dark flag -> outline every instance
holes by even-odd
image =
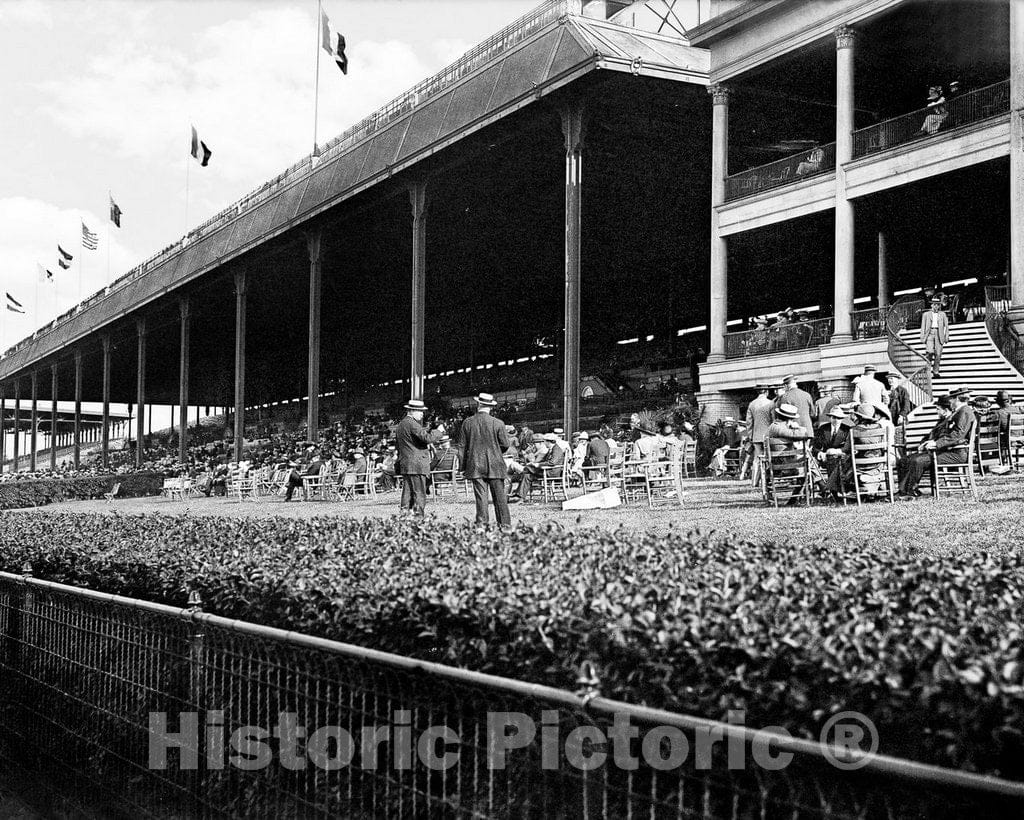
[[[119,229],[121,226],[121,221],[122,211],[120,208],[112,198],[110,195],[110,219]]]
[[[91,250],[96,250],[98,245],[98,235],[90,231],[82,221],[82,246]]]
[[[60,268],[65,269],[69,269],[70,266],[68,262],[61,258],[58,258],[58,263]]]
[[[347,75],[348,61],[345,51],[346,43],[344,36],[340,34],[336,34],[336,40],[332,33],[329,20],[326,14],[321,9],[321,42],[323,49],[329,53],[335,60],[336,63],[343,74]]]
[[[7,310],[12,312],[25,314],[25,312],[21,303],[12,296],[9,292],[5,292],[7,301],[6,306]]]
[[[191,129],[191,154],[203,167],[207,166],[212,155],[212,151],[208,148],[206,144],[199,139],[197,131],[194,124]]]
[[[58,253],[65,261],[69,262],[73,260],[73,255],[64,250],[59,244],[58,246]]]

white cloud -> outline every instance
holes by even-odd
[[[50,8],[40,0],[3,0],[0,4],[0,26],[29,26],[36,25],[51,29],[53,25],[53,18]]]
[[[26,309],[25,315],[13,313],[0,306],[0,341],[4,350],[77,303],[79,295],[79,274],[81,270],[81,294],[84,299],[108,284],[108,244],[109,240],[110,277],[114,278],[130,269],[138,257],[137,253],[122,244],[113,225],[102,215],[87,211],[64,209],[43,201],[21,197],[0,199],[0,225],[4,225],[5,233],[0,249],[0,278],[3,290],[12,294]],[[97,251],[79,250],[82,221],[100,237]],[[74,256],[70,270],[59,269],[57,258],[57,243]],[[54,284],[39,283],[37,263],[52,271],[56,280]]]

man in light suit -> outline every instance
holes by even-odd
[[[425,403],[418,400],[412,400],[405,405],[407,415],[397,426],[395,432],[398,455],[398,471],[403,477],[401,507],[402,511],[409,510],[419,516],[424,515],[426,500],[426,484],[430,469],[429,445],[437,443],[445,432],[444,426],[440,424],[434,432],[427,431],[421,423],[426,409]]]
[[[491,394],[481,392],[476,398],[478,412],[463,422],[459,432],[457,448],[461,455],[463,473],[473,484],[476,508],[476,524],[485,525],[489,524],[488,490],[494,506],[497,522],[500,527],[510,527],[511,523],[505,484],[507,470],[504,454],[511,443],[504,424],[490,414],[497,403]]]
[[[801,427],[808,431],[809,437],[813,435],[814,428],[812,418],[815,411],[814,401],[810,394],[798,387],[798,378],[794,375],[787,375],[783,382],[783,387],[775,401],[775,409],[780,408],[784,404],[795,406],[798,412],[798,420]]]
[[[753,448],[753,468],[751,472],[752,483],[755,487],[760,486],[764,455],[764,440],[769,428],[773,421],[774,411],[774,403],[768,397],[769,389],[768,385],[756,385],[757,396],[748,406],[746,416],[747,427]]]
[[[936,296],[931,299],[931,310],[922,314],[920,334],[920,341],[925,347],[928,358],[932,365],[933,375],[937,377],[941,375],[941,362],[942,350],[948,339],[949,330],[947,316],[942,310],[942,299]]]

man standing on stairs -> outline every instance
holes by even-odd
[[[942,299],[936,295],[931,300],[931,310],[922,314],[920,334],[921,344],[925,346],[926,354],[931,364],[934,378],[941,376],[941,359],[943,346],[947,343],[949,332],[947,315],[942,311]]]

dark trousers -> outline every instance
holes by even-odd
[[[292,471],[289,476],[287,486],[285,501],[290,501],[293,496],[294,490],[303,486],[302,476],[297,471]]]
[[[899,483],[899,493],[906,495],[912,494],[922,479],[925,472],[931,470],[932,456],[930,452],[911,454],[900,460],[898,467],[900,476]],[[941,464],[957,464],[966,463],[967,457],[966,450],[950,450],[937,454],[937,461]]]
[[[496,519],[499,526],[511,526],[511,520],[504,479],[500,478],[472,478],[476,509],[476,516],[475,523],[480,524],[488,524],[489,520],[488,501],[488,489],[494,506]]]
[[[402,510],[412,510],[416,515],[423,516],[425,511],[427,475],[412,475],[404,474],[402,484],[402,496],[400,506]]]

